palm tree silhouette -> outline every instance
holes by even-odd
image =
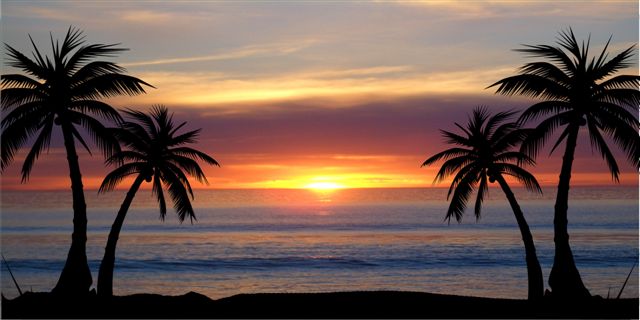
[[[1,77],[2,88],[1,95],[2,112],[6,112],[1,124],[1,171],[10,164],[21,146],[28,142],[31,137],[36,137],[22,167],[22,183],[27,181],[34,163],[41,153],[49,148],[54,125],[60,126],[66,151],[70,174],[74,213],[72,241],[66,262],[54,292],[68,294],[87,294],[92,281],[86,255],[86,232],[87,226],[86,207],[79,163],[75,145],[76,140],[92,153],[77,127],[82,127],[94,139],[96,144],[107,155],[117,149],[117,142],[104,133],[104,126],[96,117],[117,122],[122,119],[114,108],[96,99],[122,95],[133,95],[144,93],[143,85],[151,86],[142,80],[123,74],[126,70],[114,63],[103,61],[90,61],[99,57],[108,57],[125,50],[111,45],[98,44],[84,45],[84,37],[81,31],[70,27],[62,43],[51,39],[53,57],[42,56],[35,43],[31,40],[34,50],[32,60],[5,43],[8,54],[8,65],[22,70],[26,74],[8,74]]]
[[[545,58],[549,61],[527,63],[520,70],[520,74],[495,82],[490,87],[499,86],[496,92],[505,95],[520,95],[544,99],[525,110],[518,121],[523,123],[545,117],[535,129],[535,133],[523,145],[523,151],[535,156],[556,129],[564,127],[551,152],[555,150],[561,142],[566,141],[554,210],[554,231],[555,253],[554,262],[549,278],[549,283],[555,297],[582,297],[591,295],[580,278],[569,243],[567,212],[571,173],[578,135],[581,126],[586,126],[592,147],[598,151],[605,161],[614,181],[618,181],[619,167],[604,138],[603,133],[625,151],[629,161],[638,168],[640,157],[640,138],[638,134],[639,124],[636,116],[640,102],[639,77],[634,75],[610,76],[633,63],[631,59],[635,46],[631,46],[608,61],[607,50],[611,37],[597,59],[588,57],[589,41],[579,45],[571,29],[561,33],[557,43],[559,47],[547,45],[527,45],[519,51],[533,57]]]
[[[445,160],[435,178],[434,183],[441,181],[447,177],[455,174],[446,199],[452,198],[445,218],[450,221],[452,215],[460,223],[465,210],[467,202],[476,185],[478,190],[474,213],[478,220],[481,216],[481,206],[488,189],[488,183],[498,182],[506,196],[513,211],[521,233],[525,248],[528,277],[528,299],[540,299],[543,294],[543,278],[532,235],[523,213],[512,191],[503,175],[511,176],[524,185],[528,190],[542,193],[541,188],[533,175],[521,167],[520,164],[534,165],[534,160],[522,152],[511,150],[522,142],[531,131],[520,128],[516,122],[505,122],[513,116],[515,112],[500,112],[492,116],[482,106],[474,109],[473,114],[465,128],[457,123],[454,124],[463,131],[465,135],[460,135],[442,130],[441,131],[447,142],[458,146],[443,151],[425,160],[422,166],[427,166],[441,160]]]
[[[163,186],[167,189],[173,201],[180,222],[189,217],[192,223],[195,215],[189,196],[193,197],[193,192],[185,172],[200,182],[209,183],[196,160],[201,160],[209,164],[219,166],[216,160],[202,152],[182,145],[196,142],[200,129],[190,131],[177,135],[177,131],[187,123],[185,122],[175,127],[173,120],[173,115],[169,115],[166,107],[154,106],[149,115],[139,111],[130,110],[124,111],[135,122],[125,121],[121,123],[120,127],[111,129],[111,133],[121,142],[124,148],[106,160],[109,165],[120,165],[106,176],[98,192],[111,191],[128,176],[136,175],[133,183],[126,195],[110,231],[103,259],[100,266],[98,278],[98,294],[102,296],[112,296],[113,288],[113,275],[116,246],[123,223],[131,203],[143,181],[152,182],[152,192],[156,197],[160,207],[160,219],[165,220],[166,208]]]

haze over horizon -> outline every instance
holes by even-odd
[[[40,49],[50,49],[49,31],[59,40],[71,25],[84,31],[87,43],[119,43],[130,50],[112,59],[127,69],[127,73],[156,86],[143,96],[113,98],[107,102],[118,108],[148,109],[154,104],[165,104],[175,115],[176,122],[188,121],[188,129],[203,128],[197,148],[216,158],[223,167],[203,167],[211,185],[192,184],[196,188],[302,188],[315,186],[356,188],[363,187],[431,187],[437,167],[419,168],[422,161],[445,147],[438,129],[455,130],[454,122],[463,123],[474,106],[487,105],[491,110],[524,109],[535,100],[495,95],[487,86],[516,72],[519,67],[530,60],[514,50],[525,44],[554,44],[559,31],[572,27],[579,40],[590,38],[593,55],[613,36],[609,51],[613,55],[638,42],[638,1],[545,2],[475,1],[460,3],[453,1],[309,2],[210,2],[206,1],[156,2],[134,2],[2,1],[2,41],[23,52],[31,52],[30,34]],[[10,167],[2,175],[2,190],[69,189],[68,171],[61,140],[54,137],[50,151],[39,158],[28,182],[21,185],[19,172],[26,152],[21,150]],[[583,135],[579,140],[571,185],[614,185],[605,163],[597,153],[592,153],[588,138]],[[549,156],[549,146],[539,154],[536,168],[530,168],[542,185],[556,186],[563,146]],[[110,168],[104,168],[102,155],[91,155],[79,148],[85,189],[96,189]],[[621,185],[637,185],[637,171],[625,159],[624,155],[614,146],[621,168]],[[618,74],[638,74],[637,64]],[[17,71],[3,64],[3,74]]]

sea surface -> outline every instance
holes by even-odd
[[[501,191],[492,188],[478,222],[470,209],[461,223],[443,220],[447,208],[446,189],[425,188],[421,189],[345,189],[329,191],[297,190],[196,190],[194,204],[198,221],[180,223],[170,207],[165,221],[159,220],[159,211],[148,189],[139,191],[126,219],[118,244],[114,284],[114,294],[153,293],[175,295],[196,291],[215,299],[241,293],[274,292],[319,292],[365,290],[399,290],[507,298],[527,298],[527,276],[521,237],[511,210]],[[638,187],[613,186],[609,187],[573,187],[570,196],[569,229],[574,256],[583,279],[592,294],[616,297],[638,256]],[[71,192],[26,192],[4,191],[1,196],[1,250],[23,291],[48,291],[55,285],[67,255],[72,227]],[[546,188],[543,196],[536,196],[519,189],[515,191],[531,227],[546,282],[553,260],[553,206],[556,188]],[[95,190],[87,190],[89,228],[87,252],[95,283],[108,231],[126,191],[118,191],[98,196]],[[14,298],[18,293],[3,262],[1,274],[2,294]],[[622,297],[639,297],[637,265],[623,293]]]

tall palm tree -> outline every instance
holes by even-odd
[[[579,45],[572,30],[561,32],[556,46],[544,45],[527,45],[519,51],[533,57],[544,58],[549,61],[529,62],[521,68],[519,74],[494,83],[490,87],[499,86],[496,92],[505,95],[522,95],[545,100],[533,105],[523,112],[518,121],[523,123],[542,118],[530,139],[523,144],[523,150],[535,156],[556,129],[564,127],[551,152],[566,140],[554,210],[554,231],[555,253],[554,262],[549,278],[549,283],[555,297],[582,297],[591,295],[580,278],[569,243],[567,211],[572,167],[580,127],[586,126],[585,133],[589,136],[592,148],[596,149],[604,159],[614,180],[618,182],[619,168],[604,136],[609,136],[614,143],[624,150],[629,161],[638,168],[640,157],[640,138],[638,134],[639,124],[636,116],[640,102],[639,77],[635,75],[612,75],[633,63],[631,59],[635,46],[630,47],[608,60],[607,50],[610,39],[598,57],[588,58],[589,40]]]
[[[443,151],[427,159],[421,166],[427,166],[441,160],[445,160],[435,178],[435,183],[455,174],[446,199],[452,198],[445,218],[449,220],[453,217],[460,223],[465,210],[467,202],[473,191],[477,186],[478,190],[474,211],[477,219],[481,218],[481,208],[483,200],[488,190],[489,183],[498,182],[508,200],[513,211],[520,230],[525,249],[528,278],[528,298],[532,300],[541,298],[543,294],[543,278],[532,235],[523,213],[509,185],[503,176],[508,175],[520,182],[529,190],[541,193],[541,188],[533,175],[521,167],[520,164],[534,165],[534,160],[523,153],[512,149],[525,139],[530,130],[520,128],[517,123],[507,121],[513,116],[515,112],[500,112],[491,117],[485,108],[475,108],[466,128],[456,123],[454,124],[463,131],[463,135],[441,130],[447,142],[458,146]]]
[[[163,186],[168,190],[181,223],[188,216],[192,223],[195,215],[189,196],[193,197],[193,192],[185,172],[200,182],[209,183],[196,160],[201,160],[208,164],[219,166],[218,162],[203,152],[183,145],[196,142],[200,129],[186,132],[178,135],[177,131],[187,123],[174,126],[173,115],[169,115],[166,107],[154,106],[149,115],[139,111],[129,110],[124,112],[135,122],[127,121],[122,122],[119,128],[114,128],[110,130],[125,148],[107,159],[107,164],[119,166],[107,175],[101,185],[99,192],[111,191],[127,177],[133,175],[135,179],[126,196],[118,212],[109,234],[104,256],[100,266],[98,278],[98,294],[102,296],[112,296],[113,276],[116,246],[122,226],[128,210],[139,188],[144,181],[152,183],[152,192],[156,197],[160,207],[160,219],[165,220],[166,208]]]
[[[86,235],[87,225],[86,206],[80,169],[75,143],[79,142],[91,153],[77,127],[83,128],[107,155],[117,147],[117,143],[104,134],[104,126],[98,119],[117,122],[122,120],[117,111],[107,104],[96,99],[120,95],[137,95],[145,92],[143,85],[151,86],[144,81],[124,74],[125,70],[115,63],[103,61],[91,61],[96,58],[112,56],[125,50],[114,45],[94,44],[84,45],[84,37],[81,31],[70,27],[62,43],[51,39],[53,57],[42,55],[33,41],[33,60],[6,44],[9,66],[22,70],[25,74],[9,74],[1,76],[1,102],[3,114],[1,140],[1,170],[5,169],[12,161],[19,148],[35,137],[33,144],[25,159],[22,169],[22,183],[27,181],[34,163],[43,151],[48,150],[55,125],[61,127],[69,168],[74,210],[72,242],[66,262],[54,292],[69,294],[87,294],[92,281],[86,255]]]

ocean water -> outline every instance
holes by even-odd
[[[196,190],[195,208],[198,221],[179,223],[171,208],[164,222],[159,219],[159,211],[148,189],[139,192],[127,216],[118,245],[113,293],[120,295],[145,292],[175,295],[195,291],[216,299],[241,293],[272,292],[322,292],[356,290],[400,290],[508,298],[527,298],[527,279],[523,245],[513,214],[500,189],[491,189],[479,222],[469,210],[461,223],[444,221],[447,205],[445,189],[348,189],[329,191],[295,190]],[[609,187],[575,187],[571,189],[569,227],[575,260],[585,283],[593,294],[616,296],[633,265],[638,261],[638,191],[636,187],[613,186]],[[55,285],[66,258],[72,227],[71,197],[69,192],[20,192],[4,191],[1,196],[1,248],[22,290],[47,291]],[[546,188],[544,196],[536,196],[519,189],[515,191],[531,228],[546,282],[553,260],[553,207],[555,188]],[[122,190],[99,196],[89,189],[87,196],[89,226],[87,252],[95,283],[108,232],[124,194]],[[14,298],[18,293],[4,265],[1,272],[2,294]],[[638,297],[638,272],[635,268],[622,297]]]

